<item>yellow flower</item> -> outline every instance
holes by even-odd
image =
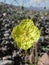
[[[19,25],[15,26],[12,31],[12,37],[19,48],[24,49],[22,50],[26,50],[30,48],[34,43],[35,42],[37,42],[40,36],[40,32],[38,28],[36,27],[31,19],[25,19],[21,21]]]

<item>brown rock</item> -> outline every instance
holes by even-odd
[[[47,53],[43,53],[45,54],[41,57],[40,57],[38,62],[37,65],[49,65],[49,57]]]

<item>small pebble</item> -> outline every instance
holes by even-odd
[[[3,16],[6,16],[6,13],[3,13]]]
[[[5,36],[9,36],[9,34],[7,33],[5,34],[3,35]]]

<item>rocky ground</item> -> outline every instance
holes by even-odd
[[[38,49],[37,53],[38,51],[38,56],[42,56],[44,52],[45,54],[45,51],[48,55],[49,53],[49,11],[47,15],[44,15],[46,14],[41,11],[40,12],[38,11],[31,10],[27,9],[23,9],[18,7],[16,7],[9,5],[5,4],[7,5],[3,4],[0,3],[0,65],[17,65],[15,64],[20,65],[30,65],[29,58],[29,57],[32,52],[32,48],[31,47],[28,51],[27,49],[27,53],[25,56],[25,51],[21,49],[19,49],[16,45],[15,47],[14,42],[11,36],[11,32],[14,26],[18,24],[19,24],[22,19],[29,18],[33,20],[35,25],[40,29],[41,34],[40,38],[38,42]]]

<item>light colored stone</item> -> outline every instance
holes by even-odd
[[[8,60],[0,60],[0,65],[14,65],[13,62],[14,61]]]
[[[47,53],[43,53],[45,54],[41,57],[40,57],[38,62],[37,65],[49,65],[49,55],[48,57]]]

